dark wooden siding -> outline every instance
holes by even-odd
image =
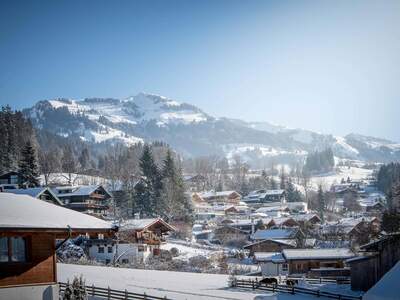
[[[282,252],[282,250],[287,249],[295,248],[295,247],[290,245],[282,244],[268,240],[257,244],[252,245],[250,248],[250,256],[253,256],[255,252]]]
[[[47,283],[52,283],[56,282],[55,257],[55,242],[54,235],[49,233],[40,233],[20,234],[22,233],[15,234],[7,233],[7,236],[23,236],[27,238],[27,247],[28,261],[23,263],[0,263],[0,286],[8,286],[34,284]],[[1,236],[6,236],[6,234],[1,234]]]

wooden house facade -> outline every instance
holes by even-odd
[[[113,196],[101,185],[94,185],[89,186],[72,186],[58,187],[52,190],[66,207],[80,212],[99,217],[104,216],[109,208],[108,202]]]
[[[66,209],[62,207],[45,202],[26,195],[17,195],[9,193],[0,193],[0,299],[39,300],[48,300],[59,299],[56,268],[56,239],[67,239],[78,234],[96,234],[101,233],[109,235],[113,235],[113,229],[110,224],[99,219]]]
[[[355,256],[349,249],[343,248],[332,248],[328,249],[286,249],[282,251],[283,256],[289,266],[288,270],[290,275],[307,275],[311,272],[315,272],[320,271],[323,269],[338,269],[342,270],[345,266],[345,262],[346,260]]]
[[[400,259],[400,233],[396,233],[394,234],[389,234],[378,240],[367,244],[360,247],[362,255],[356,258],[348,260],[347,262],[350,266],[351,270],[351,286],[353,290],[358,290],[365,291],[369,289],[383,277]]]
[[[160,218],[156,218],[152,219],[134,219],[128,220],[121,224],[120,229],[120,239],[123,241],[139,245],[150,246],[153,255],[159,255],[160,251],[160,247],[161,243],[165,241],[164,236],[169,233],[175,231],[175,228]]]
[[[285,249],[289,249],[296,248],[297,245],[296,240],[290,239],[285,240],[283,239],[266,239],[268,240],[263,240],[243,246],[245,247],[242,248],[249,251],[249,257],[253,257],[256,252],[265,252],[269,253],[276,252],[281,252]]]

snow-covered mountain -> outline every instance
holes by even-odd
[[[195,106],[152,94],[141,93],[135,96],[124,99],[102,98],[88,98],[80,100],[68,99],[58,99],[41,101],[24,112],[32,121],[35,127],[66,137],[73,136],[87,142],[97,144],[121,142],[128,145],[143,141],[161,140],[168,143],[177,150],[186,155],[192,156],[216,154],[225,155],[231,159],[236,153],[256,165],[267,162],[272,159],[285,162],[294,160],[305,155],[310,151],[332,147],[336,156],[340,158],[385,162],[395,160],[400,160],[400,145],[390,141],[382,139],[353,134],[342,137],[319,133],[303,129],[292,129],[265,122],[248,122],[236,119],[216,118],[211,116]]]

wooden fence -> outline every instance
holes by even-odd
[[[327,283],[346,284],[350,284],[351,282],[349,278],[340,278],[336,279],[324,278],[323,277],[319,278],[310,278],[294,277],[290,277],[290,276],[286,278],[300,281],[303,280],[309,283]]]
[[[304,294],[313,295],[319,297],[325,297],[334,299],[345,300],[362,300],[362,296],[355,296],[340,294],[329,292],[311,289],[304,288],[295,286],[282,285],[268,284],[262,284],[256,280],[251,280],[235,279],[230,282],[231,287],[246,288],[254,290],[256,289],[275,292],[280,292],[294,294]]]
[[[90,286],[86,286],[86,289],[88,296],[93,296],[102,298],[106,299],[127,300],[135,299],[146,300],[171,300],[171,298],[163,297],[152,296],[145,293],[141,294],[129,292],[125,289],[126,290],[118,290],[110,289],[110,287],[106,288],[97,287],[94,285]],[[60,293],[63,293],[68,285],[67,283],[59,282],[60,289]]]

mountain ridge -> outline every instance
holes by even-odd
[[[360,160],[370,162],[386,162],[400,159],[400,144],[382,138],[378,138],[352,133],[343,137],[315,132],[307,129],[291,128],[266,122],[252,122],[236,119],[223,117],[217,118],[212,116],[201,109],[189,103],[182,103],[166,97],[142,92],[124,99],[110,98],[98,98],[68,99],[62,98],[40,101],[30,108],[24,109],[23,113],[31,119],[33,125],[39,129],[44,129],[63,137],[73,136],[90,143],[115,143],[120,142],[128,145],[146,141],[161,140],[168,143],[179,152],[187,156],[216,155],[224,155],[231,159],[235,155],[240,155],[254,164],[266,163],[272,160],[285,161],[292,161],[305,156],[308,152],[331,147],[338,158]]]

